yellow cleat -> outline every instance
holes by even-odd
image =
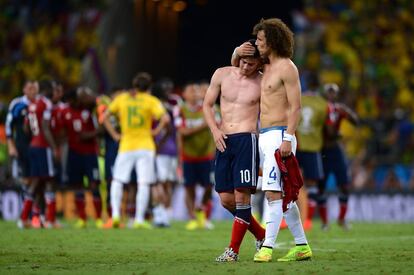
[[[74,227],[78,229],[82,229],[86,228],[87,225],[85,220],[79,219],[78,220],[75,224]]]
[[[134,221],[133,228],[136,229],[153,229],[153,226],[149,223],[145,221],[141,223],[135,222]]]
[[[103,228],[104,224],[102,220],[103,219],[97,219],[95,222],[95,224],[96,228],[101,229]]]
[[[112,228],[120,228],[120,218],[112,218]]]
[[[200,225],[198,221],[196,220],[190,220],[186,225],[186,230],[195,230],[201,227],[200,226]]]
[[[254,255],[254,262],[271,262],[272,260],[272,255],[273,249],[268,247],[261,247],[259,251]]]
[[[308,260],[312,258],[312,252],[309,246],[310,245],[298,245],[300,246],[296,246],[289,250],[289,252],[283,257],[278,259],[277,261],[282,262],[295,261],[299,261]]]
[[[196,217],[197,223],[198,221],[199,228],[205,228],[206,222],[206,217],[205,212],[200,210],[201,211],[196,211],[195,215]]]

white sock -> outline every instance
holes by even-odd
[[[162,222],[163,223],[166,225],[169,225],[170,223],[169,216],[167,210],[167,208],[165,206],[161,204],[160,207],[160,214]]]
[[[266,224],[267,219],[268,221],[269,211],[269,207],[268,202],[266,198],[267,197],[264,197],[263,202],[263,207],[262,220],[262,224]]]
[[[298,208],[296,202],[295,202],[291,204],[289,209],[284,213],[284,217],[289,229],[291,232],[295,240],[296,245],[297,244],[307,244],[307,240],[304,231],[301,221],[300,213]]]
[[[162,214],[161,205],[159,204],[154,207],[152,213],[153,211],[153,220],[154,224],[161,224],[163,222],[162,218]]]
[[[116,180],[112,180],[110,192],[111,203],[112,213],[112,218],[119,219],[120,217],[121,208],[121,204],[123,192],[123,184],[120,182]]]
[[[269,202],[268,203],[269,209],[266,221],[266,227],[265,240],[263,244],[263,246],[269,247],[273,248],[275,244],[276,240],[279,230],[283,215],[282,204],[282,200],[280,199],[281,200],[276,200]]]
[[[140,184],[137,191],[136,198],[136,210],[135,221],[138,223],[142,223],[144,222],[145,212],[147,208],[150,197],[150,188],[149,184]]]

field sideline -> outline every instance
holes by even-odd
[[[313,261],[289,263],[277,263],[257,264],[252,261],[254,253],[254,240],[248,232],[241,248],[239,263],[214,263],[215,257],[222,253],[229,240],[231,225],[230,221],[215,222],[216,229],[209,231],[186,231],[182,222],[174,223],[170,229],[138,230],[129,229],[113,230],[97,230],[92,225],[87,229],[81,230],[72,228],[70,224],[62,230],[17,230],[15,223],[0,221],[0,274],[54,274],[58,273],[77,274],[191,274],[310,274],[414,274],[414,224],[354,224],[351,231],[345,232],[334,224],[328,232],[322,232],[317,224],[307,235],[314,253]],[[279,246],[274,252],[274,258],[284,255],[293,244],[290,234],[287,230],[282,230],[278,238]]]

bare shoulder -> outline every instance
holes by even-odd
[[[293,73],[298,72],[298,70],[296,66],[292,60],[288,58],[284,58],[280,60],[280,64],[279,64],[282,71],[284,71],[288,73]]]
[[[215,75],[218,77],[227,75],[231,73],[234,69],[236,69],[235,67],[227,66],[225,67],[221,67],[217,69],[216,70],[214,74]]]

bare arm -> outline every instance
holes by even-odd
[[[244,43],[238,47],[236,47],[232,55],[231,60],[231,65],[237,67],[239,67],[239,63],[241,55],[242,56],[250,56],[254,55],[255,49],[249,42],[246,42]]]
[[[166,112],[161,118],[156,128],[152,130],[152,134],[153,136],[157,136],[161,131],[164,128],[170,123],[170,117],[168,113]]]
[[[219,128],[215,118],[214,105],[219,95],[221,90],[221,86],[222,76],[224,72],[223,69],[218,69],[213,75],[210,84],[209,88],[207,90],[203,103],[203,111],[206,122],[209,127],[212,134],[218,150],[222,152],[225,150],[226,146],[224,139],[228,138]]]
[[[348,120],[354,125],[360,124],[359,123],[359,119],[356,113],[349,108],[349,107],[344,104],[338,104],[338,105],[341,110],[341,111],[345,113]]]
[[[104,114],[103,121],[104,126],[108,132],[115,141],[119,141],[121,137],[120,133],[117,132],[110,121],[110,118],[111,114],[109,110],[106,110]]]
[[[48,143],[52,149],[52,150],[56,150],[57,146],[50,129],[50,120],[43,119],[42,122],[42,128],[43,134]]]
[[[295,65],[289,60],[289,62],[286,66],[284,72],[283,70],[282,79],[286,90],[287,100],[289,105],[287,121],[287,129],[286,133],[289,135],[294,135],[300,120],[301,110],[301,91],[298,71]],[[280,148],[282,157],[286,157],[292,152],[291,142],[284,139]]]

